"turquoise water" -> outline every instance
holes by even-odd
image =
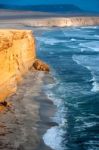
[[[57,107],[57,111],[55,115],[52,119],[58,123],[58,126],[52,127],[44,134],[43,139],[46,145],[50,146],[52,149],[59,150],[99,150],[99,27],[95,26],[94,27],[60,28],[45,28],[40,31],[36,34],[37,46],[38,51],[37,52],[39,57],[47,62],[51,66],[52,70],[52,74],[55,79],[55,83],[47,85],[45,88],[47,96],[52,100]]]

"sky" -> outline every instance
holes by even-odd
[[[85,10],[92,11],[96,11],[97,12],[98,11],[99,13],[99,0],[0,0],[0,4],[10,4],[25,5],[34,5],[49,4],[74,4],[79,7]]]

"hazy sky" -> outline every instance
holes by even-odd
[[[80,7],[81,8],[85,9],[86,10],[99,11],[99,0],[0,0],[0,3],[13,4],[24,5],[28,5],[29,3],[29,5],[33,4],[31,5],[36,4],[58,4],[56,3],[61,4],[63,4],[61,3],[66,4],[66,3],[69,4],[74,4]]]

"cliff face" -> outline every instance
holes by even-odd
[[[16,91],[17,87],[17,82],[20,81],[23,74],[28,71],[28,70],[32,65],[35,60],[36,56],[35,49],[35,42],[31,31],[17,30],[0,30],[0,101],[2,101],[8,96],[12,94]]]
[[[77,26],[81,26],[94,25],[99,25],[99,17],[66,17],[62,18],[61,16],[61,18],[57,17],[58,18],[51,18],[51,16],[49,20],[49,18],[41,19],[34,19],[36,20],[32,19],[33,20],[29,19],[28,21],[28,19],[24,21],[20,22],[22,21],[18,21],[22,24],[23,24],[31,26],[43,27],[44,26],[51,27],[55,26],[60,27]]]

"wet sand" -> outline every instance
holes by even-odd
[[[56,123],[52,122],[50,118],[54,114],[55,110],[55,106],[53,104],[45,95],[42,89],[43,84],[45,84],[44,81],[44,77],[45,79],[47,75],[42,72],[29,72],[24,78],[22,82],[18,87],[17,93],[7,99],[8,102],[11,103],[11,106],[7,108],[4,112],[0,113],[0,150],[51,150],[50,148],[46,146],[43,142],[42,137],[46,130],[52,126],[56,125]]]
[[[55,126],[59,125],[55,122],[53,122],[51,118],[52,118],[57,110],[57,108],[49,98],[48,100],[48,97],[44,94],[44,90],[42,89],[40,96],[36,97],[36,101],[40,103],[40,108],[39,112],[40,118],[39,126],[41,127],[38,128],[38,132],[41,138],[40,143],[37,148],[36,150],[52,150],[52,149],[46,146],[45,145],[43,141],[42,137],[46,131],[50,128],[54,126]],[[55,82],[53,78],[52,79],[51,75],[47,74],[43,79],[43,81],[44,85]]]

